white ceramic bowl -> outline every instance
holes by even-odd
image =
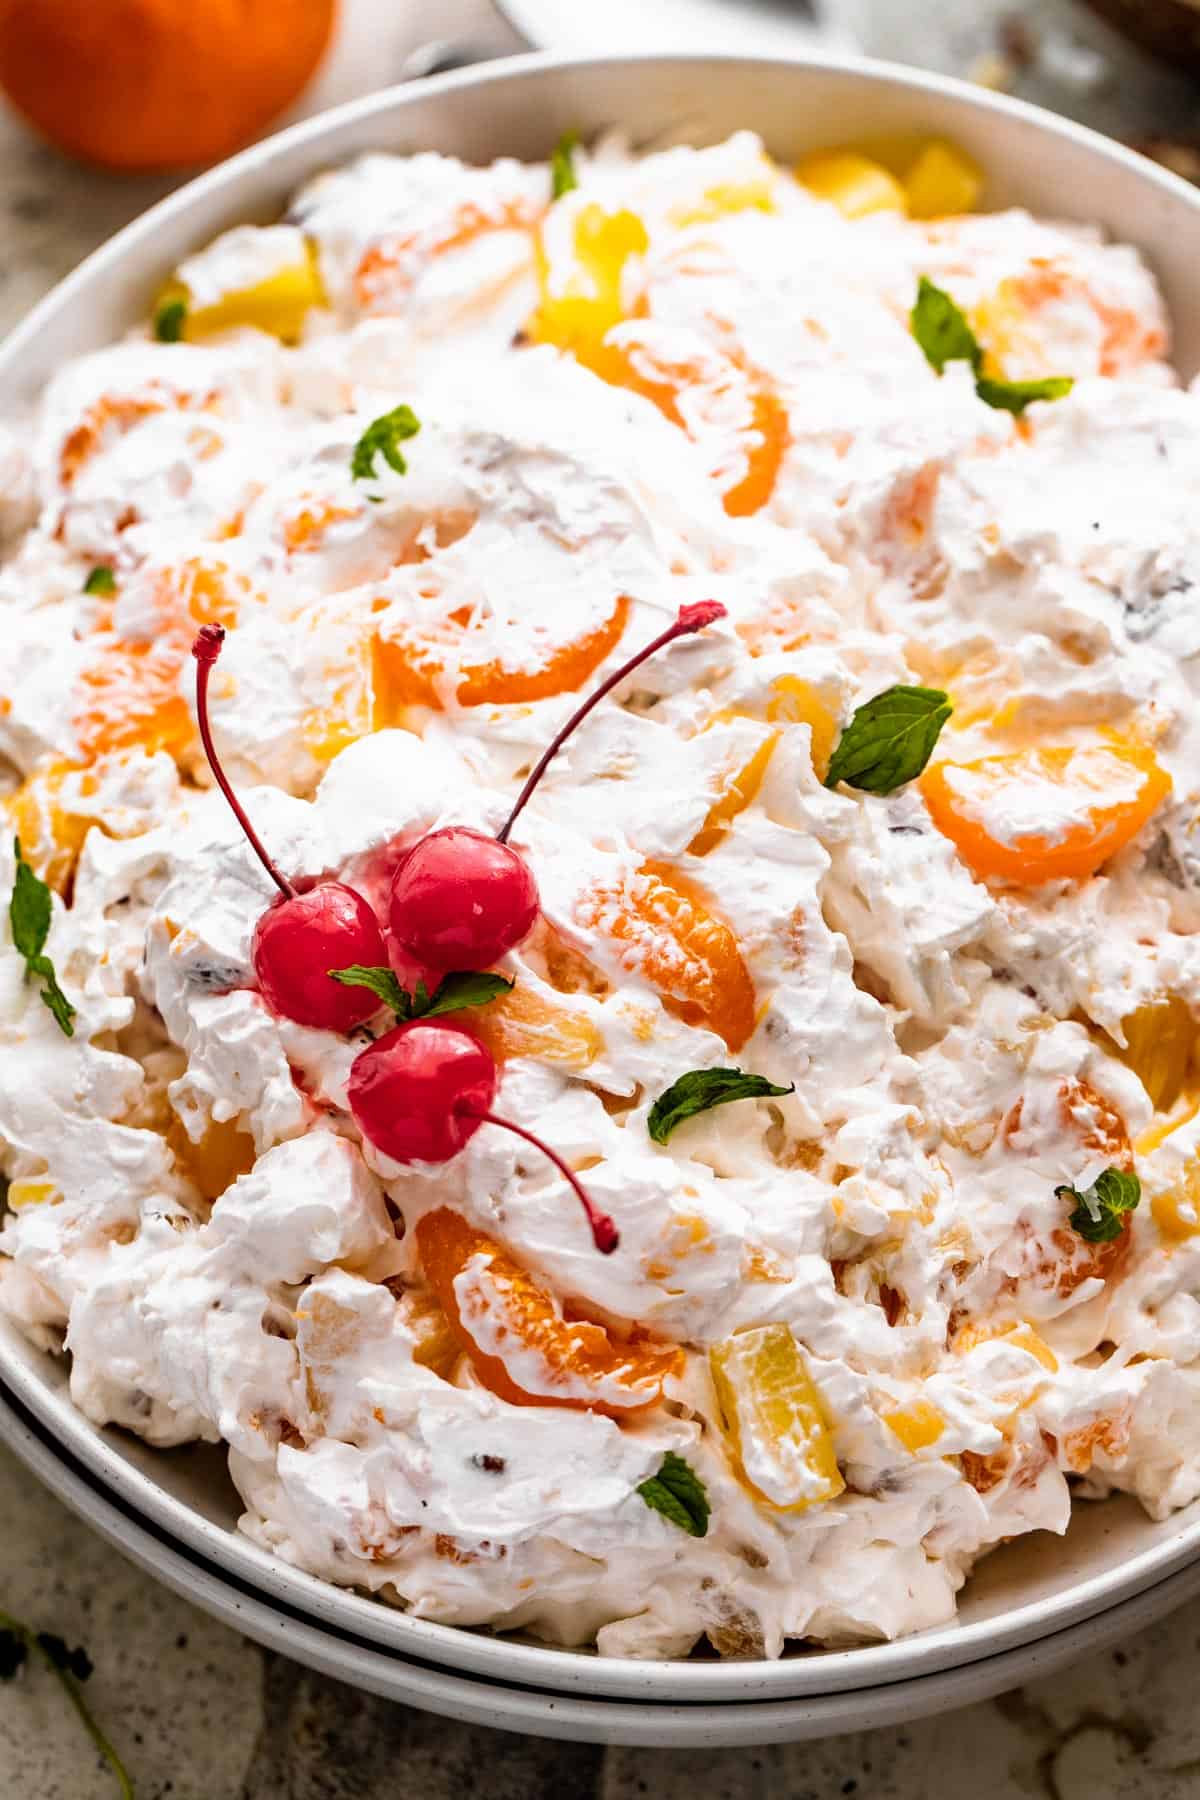
[[[182,1547],[117,1499],[58,1445],[0,1384],[0,1437],[62,1500],[135,1564],[229,1626],[326,1674],[382,1696],[462,1721],[542,1736],[612,1744],[675,1748],[735,1747],[804,1740],[903,1723],[984,1700],[1032,1677],[1045,1677],[1080,1657],[1115,1646],[1200,1593],[1200,1561],[1090,1618],[1028,1644],[955,1667],[889,1683],[865,1697],[856,1690],[791,1697],[738,1698],[721,1703],[661,1700],[651,1690],[654,1665],[634,1665],[639,1680],[625,1697],[614,1699],[526,1686],[442,1668],[382,1647],[335,1625],[315,1621],[278,1598],[249,1589],[213,1562]]]
[[[1175,322],[1175,360],[1186,378],[1200,370],[1200,306],[1193,297],[1193,272],[1200,262],[1200,194],[1142,159],[1069,122],[951,80],[856,60],[661,56],[582,61],[522,58],[371,96],[299,125],[193,182],[123,231],[61,284],[0,347],[0,414],[10,414],[33,397],[63,358],[103,344],[143,317],[156,286],[183,254],[234,222],[275,217],[291,191],[313,172],[369,148],[434,149],[484,161],[498,154],[543,157],[562,131],[624,126],[636,143],[717,140],[740,126],[754,126],[781,161],[817,145],[888,131],[931,131],[955,138],[988,171],[987,205],[1023,204],[1038,212],[1092,222],[1141,247],[1157,270]],[[964,1593],[959,1623],[891,1644],[791,1656],[776,1663],[630,1663],[430,1624],[308,1577],[267,1556],[235,1531],[239,1506],[216,1451],[154,1452],[119,1432],[97,1432],[69,1404],[63,1365],[32,1350],[12,1327],[0,1323],[0,1375],[34,1417],[89,1472],[93,1496],[106,1490],[163,1535],[274,1605],[293,1609],[323,1628],[488,1680],[575,1695],[730,1705],[859,1692],[854,1706],[826,1731],[893,1718],[890,1684],[941,1681],[939,1673],[1011,1653],[1004,1684],[1018,1681],[1038,1660],[1037,1643],[1147,1594],[1200,1557],[1200,1504],[1156,1525],[1127,1500],[1079,1508],[1068,1538],[1025,1537],[987,1559]]]

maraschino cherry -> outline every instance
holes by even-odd
[[[385,1155],[400,1163],[450,1161],[484,1123],[503,1127],[542,1151],[571,1185],[586,1214],[596,1248],[607,1255],[617,1248],[618,1234],[612,1218],[596,1209],[574,1172],[558,1154],[528,1130],[491,1112],[498,1079],[496,1064],[487,1048],[468,1031],[455,1026],[418,1020],[396,1026],[360,1053],[352,1067],[348,1085],[350,1111],[363,1136]]]
[[[214,777],[263,866],[280,891],[280,898],[260,917],[253,940],[252,960],[259,986],[269,1006],[277,1014],[304,1026],[347,1032],[377,1012],[379,999],[366,989],[344,986],[331,979],[327,971],[355,965],[386,966],[387,956],[380,925],[365,898],[340,882],[322,881],[301,891],[281,873],[269,856],[225,776],[212,740],[208,714],[208,680],[226,635],[221,625],[205,624],[191,647],[197,663],[196,692],[198,722],[203,747]]]
[[[682,606],[674,622],[603,681],[562,726],[530,773],[503,827],[494,838],[466,826],[449,826],[430,833],[417,842],[396,871],[390,896],[389,923],[394,939],[418,961],[442,972],[487,967],[521,942],[530,932],[539,912],[538,888],[526,861],[507,843],[513,827],[554,757],[592,709],[635,669],[676,638],[701,630],[725,615],[726,608],[715,600]]]

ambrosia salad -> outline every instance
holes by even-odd
[[[7,1176],[0,1306],[39,1346],[69,1355],[75,1404],[158,1445],[223,1440],[250,1536],[296,1566],[444,1622],[517,1629],[620,1656],[779,1656],[787,1640],[852,1643],[943,1623],[975,1558],[1004,1538],[1067,1526],[1073,1500],[1128,1490],[1157,1518],[1200,1494],[1200,727],[1200,399],[1175,381],[1156,282],[1133,250],[1018,211],[973,215],[979,175],[949,144],[775,166],[749,131],[705,150],[560,146],[550,167],[375,154],[310,182],[279,225],[237,227],[186,260],[126,341],[70,362],[0,444],[0,781],[9,829],[0,862],[0,1160]]]

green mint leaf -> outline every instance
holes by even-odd
[[[460,971],[445,975],[431,998],[425,994],[423,984],[419,984],[414,1000],[414,1017],[432,1017],[470,1007],[484,1006],[500,995],[510,991],[514,983],[501,976],[490,972]]]
[[[395,1011],[401,1022],[455,1012],[464,1008],[482,1006],[511,988],[513,983],[498,975],[487,972],[463,971],[446,974],[431,997],[422,979],[411,994],[403,988],[391,968],[353,965],[340,970],[328,970],[330,977],[343,985],[365,987]]]
[[[156,309],[153,321],[154,338],[163,343],[178,343],[182,338],[187,315],[187,303],[182,299],[173,299],[165,302]]]
[[[19,838],[14,838],[16,877],[9,906],[9,919],[14,947],[25,961],[27,976],[41,979],[40,997],[65,1035],[72,1037],[75,1010],[59,986],[53,963],[43,952],[50,928],[52,910],[50,890],[24,859]]]
[[[916,778],[924,770],[941,731],[953,710],[945,691],[898,684],[859,706],[840,738],[829,765],[824,785],[833,788],[840,782],[866,792],[888,794]]]
[[[951,297],[926,277],[921,275],[916,300],[910,314],[910,323],[913,336],[932,367],[941,375],[948,361],[967,361],[978,377],[984,353],[964,314]]]
[[[578,132],[571,130],[564,133],[552,153],[550,167],[553,200],[557,201],[569,192],[578,188],[579,182],[573,154],[579,145]]]
[[[376,473],[376,458],[380,455],[395,472],[402,475],[407,472],[407,463],[400,449],[401,442],[416,435],[420,429],[420,422],[408,405],[402,404],[373,420],[358,439],[352,455],[351,470],[353,480],[371,479]]]
[[[1082,1191],[1068,1185],[1061,1185],[1055,1189],[1056,1198],[1077,1202],[1069,1218],[1070,1227],[1087,1242],[1100,1243],[1111,1241],[1119,1236],[1124,1227],[1125,1215],[1136,1210],[1142,1196],[1139,1177],[1110,1166],[1102,1172],[1092,1186]]]
[[[976,395],[987,405],[1020,416],[1032,401],[1048,401],[1064,397],[1073,387],[1073,378],[1057,376],[1025,381],[1007,381],[982,375],[984,352],[967,319],[953,299],[925,276],[920,276],[917,299],[909,316],[913,335],[931,365],[941,376],[948,361],[967,361],[975,374]]]
[[[685,1459],[670,1451],[665,1456],[657,1475],[640,1484],[637,1491],[648,1506],[660,1513],[690,1536],[701,1538],[707,1534],[711,1508],[705,1485]]]
[[[65,1036],[74,1037],[73,1021],[76,1011],[59,986],[52,961],[43,954],[27,960],[27,973],[41,979],[40,997],[54,1018]]]
[[[14,838],[14,854],[16,865],[16,876],[9,907],[10,924],[14,947],[27,963],[41,954],[48,937],[52,913],[51,894],[48,885],[39,879],[32,868],[24,859],[19,838]]]
[[[1071,392],[1074,382],[1073,377],[1053,376],[1025,381],[1010,381],[980,377],[976,381],[977,396],[991,407],[1008,411],[1015,416],[1020,416],[1032,401],[1051,401],[1065,396]]]
[[[378,966],[351,965],[341,969],[329,969],[326,974],[342,985],[364,987],[376,995],[380,1001],[393,1009],[403,1022],[411,1016],[410,999],[390,967]]]
[[[84,582],[82,592],[89,594],[108,596],[116,592],[116,581],[112,568],[102,565],[92,569]]]
[[[686,1072],[655,1100],[647,1119],[648,1133],[654,1142],[665,1145],[674,1130],[686,1120],[712,1108],[742,1099],[781,1096],[792,1093],[795,1088],[774,1085],[763,1077],[734,1068],[711,1068]]]
[[[31,1655],[36,1655],[56,1678],[97,1751],[109,1767],[121,1800],[135,1800],[133,1783],[119,1755],[98,1723],[82,1693],[81,1685],[92,1672],[92,1661],[83,1648],[69,1649],[63,1638],[51,1633],[36,1633],[16,1619],[0,1611],[0,1679],[11,1678]]]

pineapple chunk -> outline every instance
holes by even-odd
[[[1137,1156],[1144,1157],[1151,1155],[1174,1132],[1190,1122],[1200,1110],[1200,1096],[1181,1099],[1168,1113],[1157,1117],[1134,1142],[1134,1148]]]
[[[10,1210],[18,1211],[26,1207],[60,1201],[63,1197],[53,1182],[42,1179],[17,1178],[12,1181],[8,1189],[7,1204]]]
[[[906,192],[898,180],[882,165],[853,150],[834,150],[809,155],[798,164],[795,172],[798,179],[816,197],[831,202],[847,218],[854,219],[879,211],[907,212]]]
[[[953,144],[935,138],[924,146],[905,175],[903,183],[909,215],[918,220],[971,212],[977,203],[983,186],[983,175],[977,165]]]
[[[234,1120],[210,1122],[199,1142],[193,1142],[178,1118],[172,1113],[165,1135],[179,1167],[198,1189],[205,1200],[215,1202],[239,1177],[253,1170],[255,1160],[254,1138]]]
[[[1162,1236],[1172,1241],[1181,1242],[1200,1233],[1200,1161],[1194,1158],[1187,1165],[1178,1181],[1170,1188],[1154,1195],[1151,1201],[1151,1214]]]
[[[714,186],[706,189],[698,202],[675,209],[671,215],[671,222],[680,227],[711,222],[734,213],[752,210],[770,212],[774,210],[773,172],[767,164],[763,179]]]
[[[1178,1101],[1193,1070],[1200,1032],[1188,1006],[1180,997],[1172,995],[1162,1001],[1140,1007],[1121,1021],[1127,1045],[1115,1052],[1141,1081],[1156,1111],[1169,1112]]]
[[[191,342],[234,327],[254,327],[289,343],[299,340],[308,311],[327,302],[313,245],[297,245],[297,260],[282,263],[269,274],[249,284],[233,286],[215,298],[198,303],[186,279],[187,264],[160,292],[153,308],[156,319],[164,308],[181,301],[186,308],[182,325],[182,337]]]
[[[796,1512],[839,1495],[845,1484],[836,1461],[829,1421],[801,1350],[786,1324],[776,1323],[740,1332],[710,1350],[710,1366],[730,1453],[740,1479],[757,1498],[777,1510]]]
[[[629,258],[646,253],[650,241],[642,218],[627,209],[608,213],[595,202],[583,205],[574,221],[573,239],[574,263],[564,286],[552,282],[544,247],[539,249],[539,278],[543,301],[528,324],[531,339],[553,344],[603,374],[605,366],[602,351],[605,334],[623,319],[622,278]]]
[[[932,1445],[944,1434],[945,1420],[940,1411],[927,1400],[920,1399],[882,1414],[883,1420],[909,1452],[914,1454]]]

